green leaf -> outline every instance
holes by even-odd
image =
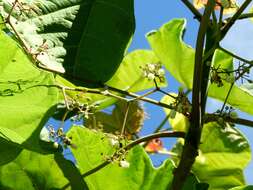
[[[133,135],[138,133],[143,125],[145,115],[143,106],[137,101],[133,101],[130,103],[128,103],[124,101],[118,101],[115,105],[114,109],[113,109],[111,114],[110,114],[103,112],[98,112],[90,116],[89,119],[85,120],[85,126],[86,126],[91,129],[101,129],[105,132],[109,133],[118,134],[121,132],[124,121],[125,116],[127,109],[127,104],[129,104],[129,108],[127,116],[126,115],[125,134],[126,136],[131,139]]]
[[[120,0],[122,1],[110,0],[105,1],[99,0],[50,0],[46,1],[25,1],[25,5],[31,11],[22,11],[18,8],[14,9],[13,14],[12,21],[16,22],[15,27],[22,39],[24,39],[28,47],[35,53],[44,52],[44,54],[37,57],[41,62],[43,67],[60,72],[66,71],[66,76],[77,84],[92,86],[96,86],[109,80],[117,69],[122,60],[127,47],[134,32],[135,27],[134,12],[134,5],[133,0]],[[1,14],[7,17],[8,13],[11,9],[12,4],[8,4],[8,0],[3,0],[4,5]]]
[[[182,40],[182,35],[185,28],[186,21],[183,19],[174,19],[161,27],[158,31],[148,34],[147,38],[152,48],[157,56],[165,66],[168,71],[184,86],[191,90],[193,82],[193,77],[194,59],[195,53],[194,49],[186,44]],[[234,85],[232,90],[227,101],[231,105],[243,111],[248,113],[253,114],[253,110],[251,105],[253,104],[253,96],[242,89],[236,85]],[[226,97],[231,84],[225,81],[223,81],[224,86],[218,88],[216,84],[211,84],[209,88],[208,95],[211,97],[224,101]],[[232,58],[224,53],[216,51],[213,62],[216,66],[224,64],[226,68],[231,69],[232,62]]]
[[[0,166],[5,164],[11,161],[17,157],[21,151],[22,149],[13,144],[11,144],[7,141],[1,138],[0,139]]]
[[[193,166],[192,171],[201,182],[207,183],[210,185],[209,190],[226,190],[237,186],[241,186],[245,184],[244,176],[243,171],[251,159],[251,153],[250,148],[248,142],[242,134],[236,129],[228,125],[222,126],[216,123],[212,122],[204,125],[202,133],[199,154]],[[182,150],[182,141],[177,143],[176,148],[175,146],[174,151],[180,154]]]
[[[129,190],[150,190],[154,189],[159,190],[164,190],[169,189],[171,181],[173,177],[173,171],[174,167],[170,159],[163,163],[160,167],[155,169],[152,165],[150,160],[147,155],[144,151],[142,147],[137,146],[128,152],[126,159],[130,164],[129,168],[121,168],[117,162],[110,164],[89,176],[85,177],[85,180],[88,185],[90,190],[104,189],[106,187],[107,190],[122,190],[120,189]],[[83,127],[73,126],[70,130],[67,135],[72,137],[73,143],[78,147],[71,150],[74,155],[81,172],[82,173],[88,172],[105,161],[106,156],[109,156],[113,154],[115,150],[110,143],[109,135],[104,134],[100,132],[88,129]]]
[[[146,65],[152,63],[159,63],[159,60],[152,51],[148,50],[135,50],[125,56],[120,66],[117,71],[113,76],[106,84],[113,87],[118,88],[132,92],[136,92],[149,89],[150,88],[154,88],[155,86],[154,82],[151,79],[151,81],[144,77],[142,68],[145,68]],[[162,87],[167,86],[166,82],[160,82],[159,79],[157,80],[158,86]]]
[[[58,98],[58,89],[48,86],[54,84],[54,78],[52,74],[38,70],[34,66],[27,56],[11,37],[7,36],[4,32],[0,32],[0,57],[2,57],[0,64],[0,77],[1,75],[0,84],[0,116],[1,120],[0,127],[0,137],[8,141],[22,145],[22,147],[32,150],[38,151],[42,151],[39,144],[40,143],[39,138],[40,131],[51,115]]]
[[[253,186],[251,185],[249,186],[244,186],[236,187],[228,190],[253,190]]]
[[[87,189],[81,177],[79,172],[79,176],[75,175],[70,176],[73,178],[66,178],[64,169],[62,172],[61,168],[54,159],[54,155],[48,155],[44,155],[29,151],[23,150],[17,158],[11,162],[5,165],[0,167],[0,189],[17,190],[21,190],[28,189],[26,190],[48,189],[52,189],[59,190],[67,184],[69,183],[68,179],[79,183],[74,184],[72,183],[72,189]],[[67,163],[68,167],[66,167],[68,172],[72,171],[73,175],[74,166],[72,163],[72,169],[69,167],[70,161],[64,160],[63,155],[55,155],[59,159],[64,162]]]

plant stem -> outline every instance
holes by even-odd
[[[224,121],[233,123],[241,125],[244,125],[249,127],[253,127],[253,121],[241,118],[232,118],[227,116],[225,117],[221,117],[225,120]],[[206,114],[205,117],[205,123],[211,122],[213,121],[217,121],[221,116],[218,114]]]
[[[202,115],[201,102],[201,86],[203,67],[203,61],[202,59],[206,32],[208,28],[209,22],[210,17],[215,5],[215,0],[209,0],[200,23],[196,45],[195,62],[194,68],[193,87],[192,103],[191,122],[190,127],[185,140],[185,144],[183,148],[182,155],[179,164],[174,173],[174,177],[172,183],[172,190],[181,190],[195,160],[195,158],[198,154],[198,148],[200,140],[201,132]]]
[[[218,48],[226,53],[239,60],[245,63],[247,63],[253,65],[253,61],[252,60],[248,60],[241,57],[235,54],[224,48],[220,46]]]
[[[187,0],[181,0],[190,11],[194,14],[194,18],[195,18],[199,21],[201,21],[201,17],[202,17],[201,13],[194,7],[192,3]]]

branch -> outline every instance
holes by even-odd
[[[253,60],[248,60],[241,57],[235,54],[224,48],[220,46],[218,48],[226,53],[239,60],[245,63],[247,63],[253,65]]]
[[[195,18],[199,21],[201,21],[201,17],[202,17],[201,13],[191,4],[193,3],[191,3],[187,0],[181,0],[190,11],[194,14],[194,18]]]
[[[183,148],[182,155],[180,162],[174,173],[174,177],[172,183],[172,190],[181,190],[195,160],[195,158],[198,154],[198,146],[200,141],[201,131],[201,118],[202,114],[201,103],[201,83],[202,79],[203,61],[202,59],[204,46],[205,36],[208,28],[209,22],[210,17],[215,5],[215,0],[209,0],[200,23],[196,45],[195,62],[194,69],[193,86],[192,105],[193,107],[191,117],[191,124],[187,135],[185,140],[185,144]]]
[[[253,13],[243,13],[245,14],[241,14],[238,18],[237,20],[241,20],[251,18],[253,17]],[[227,21],[231,19],[231,17],[227,18],[225,20]]]
[[[146,97],[138,98],[141,96],[134,93],[126,91],[112,87],[108,86],[105,87],[109,89],[107,90],[110,90],[121,94],[127,96],[133,97],[137,99],[139,99],[145,102],[146,102],[162,107],[170,109],[176,109],[173,106],[163,103],[159,101],[154,100]]]
[[[149,141],[156,138],[165,138],[176,137],[183,138],[185,137],[185,133],[184,132],[170,131],[165,131],[163,132],[156,133],[149,135],[145,136],[134,141],[130,143],[124,147],[122,149],[126,151],[129,150],[135,146],[143,142]],[[111,163],[111,161],[107,160],[105,161],[94,168],[88,171],[83,174],[82,175],[83,179],[84,178],[95,173],[101,169],[102,169],[107,166],[107,165]],[[70,185],[70,183],[68,183],[63,187],[61,188],[62,190],[67,189]],[[117,152],[111,156],[112,158],[119,153]]]
[[[234,24],[236,20],[238,20],[241,15],[243,12],[251,2],[253,0],[245,0],[241,7],[237,10],[237,11],[228,21],[224,26],[222,29],[221,34],[221,39],[223,39],[224,38],[226,34],[233,25]]]
[[[253,127],[253,121],[241,118],[232,118],[227,116],[225,117],[221,117],[225,120],[224,121],[233,123],[241,125],[244,125],[249,127]],[[216,121],[222,116],[215,114],[206,114],[205,117],[205,123],[212,122],[212,121]]]

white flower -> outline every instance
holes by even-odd
[[[53,147],[57,149],[59,146],[60,145],[56,142],[54,142],[53,145]]]
[[[155,69],[155,65],[153,64],[148,64],[148,67],[149,71],[154,71]]]
[[[125,160],[121,160],[119,164],[120,164],[120,167],[125,168],[129,168],[130,167],[130,163]]]
[[[105,90],[100,93],[106,96],[110,94],[111,93],[107,90]]]
[[[40,133],[40,140],[48,142],[50,142],[49,132],[47,128],[45,127],[43,127]]]
[[[153,73],[149,73],[147,76],[148,79],[150,80],[154,80],[155,79],[155,75]]]
[[[113,146],[117,146],[119,143],[118,139],[116,138],[110,138],[110,144]]]
[[[165,70],[161,68],[161,69],[158,70],[158,75],[160,76],[164,76],[165,74]]]

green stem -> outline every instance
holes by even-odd
[[[194,14],[194,18],[195,18],[199,21],[201,21],[201,17],[202,17],[201,13],[194,7],[192,3],[187,0],[181,0],[190,11]]]
[[[220,46],[218,48],[224,52],[241,61],[245,63],[247,63],[253,65],[253,61],[252,60],[248,60],[241,57],[235,54],[224,48]]]
[[[244,125],[248,127],[253,127],[253,121],[241,118],[233,118],[226,116],[227,117],[222,117],[224,120],[224,121],[233,123],[241,125]],[[205,123],[216,121],[221,117],[221,116],[217,114],[206,114],[205,117]]]
[[[209,0],[200,23],[196,45],[195,62],[194,68],[193,87],[192,104],[193,108],[191,114],[191,124],[185,140],[185,144],[183,148],[182,155],[179,164],[174,173],[174,177],[172,183],[172,190],[181,190],[195,160],[195,158],[198,154],[198,148],[200,140],[201,130],[202,117],[201,100],[201,82],[203,78],[202,76],[203,68],[203,60],[202,60],[205,38],[206,33],[209,25],[209,21],[210,17],[215,5],[215,0]]]

